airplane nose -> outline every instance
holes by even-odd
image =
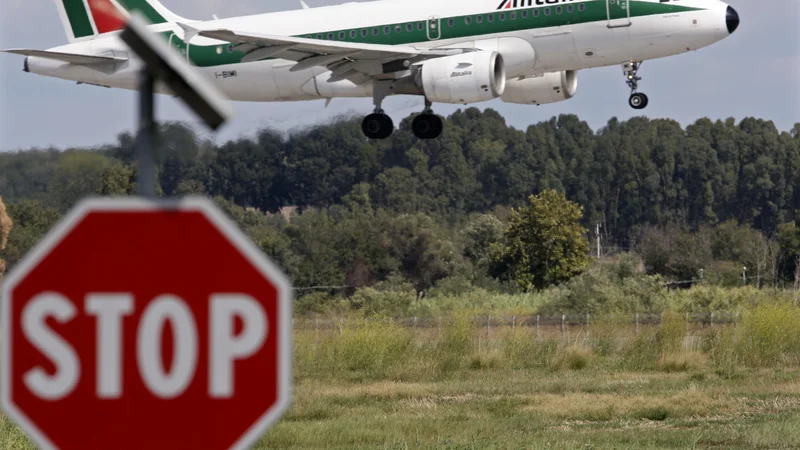
[[[728,32],[731,34],[738,28],[740,21],[739,16],[735,9],[728,5],[726,13],[726,24]]]

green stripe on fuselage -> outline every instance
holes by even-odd
[[[117,0],[120,5],[128,12],[139,11],[153,24],[158,24],[165,23],[168,21],[160,14],[145,0]]]
[[[481,23],[477,23],[477,15],[448,17],[442,17],[439,27],[440,39],[479,38],[484,35],[596,22],[607,22],[606,0],[594,0],[586,2],[566,3],[544,7],[530,7],[499,10],[483,14]],[[335,41],[395,45],[428,42],[427,21],[387,24],[366,28],[368,36],[362,36],[362,28],[309,33],[296,36],[316,38],[320,34],[325,41],[332,32]],[[190,62],[199,67],[209,67],[241,63],[244,53],[231,50],[233,46],[227,45],[202,46],[194,45],[187,49],[186,44],[170,31],[162,34],[175,49],[185,55],[188,50]],[[700,9],[667,3],[640,2],[630,1],[631,17],[637,17],[669,13],[693,11]],[[622,9],[616,11],[612,8],[612,19],[627,18],[627,12]],[[384,29],[388,25],[391,29],[390,34],[384,34]],[[556,6],[561,6],[561,13],[556,15]],[[584,11],[578,11],[581,4],[586,6]],[[527,18],[522,18],[522,11],[527,11]],[[516,11],[516,18],[512,20],[510,15]],[[374,28],[378,28],[378,36],[373,34]],[[568,6],[573,6],[573,12],[568,12]],[[500,21],[500,14],[505,14],[505,19]],[[340,33],[345,33],[345,38],[340,40]],[[412,25],[412,31],[407,31],[408,24]],[[487,19],[489,15],[494,16],[491,22]],[[355,38],[351,38],[353,31],[357,32]],[[422,30],[418,29],[420,23],[424,24]],[[545,10],[550,10],[550,14],[545,16]],[[534,16],[534,10],[538,10],[538,15]],[[465,23],[468,17],[471,24]],[[401,27],[401,31],[397,31],[397,26]]]
[[[94,35],[94,31],[85,7],[83,0],[62,0],[65,8],[72,32],[75,38],[81,38]]]

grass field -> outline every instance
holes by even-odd
[[[549,448],[578,449],[665,449],[690,448],[751,449],[800,449],[800,308],[777,302],[746,311],[736,325],[699,328],[688,326],[679,315],[667,315],[661,325],[645,327],[635,336],[628,325],[602,319],[572,334],[566,343],[557,334],[539,339],[532,328],[496,328],[490,333],[473,325],[468,314],[455,315],[439,329],[417,329],[400,326],[390,320],[348,320],[343,328],[326,330],[302,329],[295,330],[294,401],[290,412],[258,444],[256,448],[396,449],[415,448],[464,449],[526,449]],[[33,448],[28,441],[7,419],[0,417],[0,449]]]

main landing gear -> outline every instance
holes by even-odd
[[[431,103],[426,98],[425,103],[425,108],[422,113],[415,118],[412,123],[412,131],[417,138],[422,139],[434,139],[440,136],[443,130],[443,123],[440,117],[434,114],[431,108]]]
[[[638,83],[642,78],[638,76],[638,70],[640,69],[642,62],[640,61],[633,61],[623,64],[623,71],[626,77],[626,83],[631,89],[631,94],[629,98],[629,105],[634,109],[640,110],[645,108],[648,104],[648,97],[643,93],[637,92],[638,88]]]
[[[375,80],[373,86],[373,100],[375,107],[373,113],[364,118],[362,122],[362,130],[365,136],[370,139],[385,139],[391,136],[394,130],[394,124],[391,118],[382,110],[382,101],[388,96],[391,91],[391,82]]]
[[[392,120],[389,116],[385,114],[381,106],[384,99],[388,96],[391,91],[391,82],[381,81],[376,81],[373,86],[373,100],[375,107],[374,112],[366,117],[362,122],[362,130],[365,136],[370,139],[385,139],[391,136],[394,130],[394,125]],[[420,139],[434,139],[440,136],[443,130],[443,124],[442,119],[434,114],[431,108],[431,102],[425,98],[425,108],[422,113],[413,120],[411,128],[415,136]]]

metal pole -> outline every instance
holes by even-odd
[[[155,166],[153,156],[153,143],[155,139],[154,98],[154,89],[155,79],[149,71],[144,70],[139,74],[140,102],[140,120],[136,143],[137,163],[137,194],[146,198],[155,198],[156,194],[155,183]]]

